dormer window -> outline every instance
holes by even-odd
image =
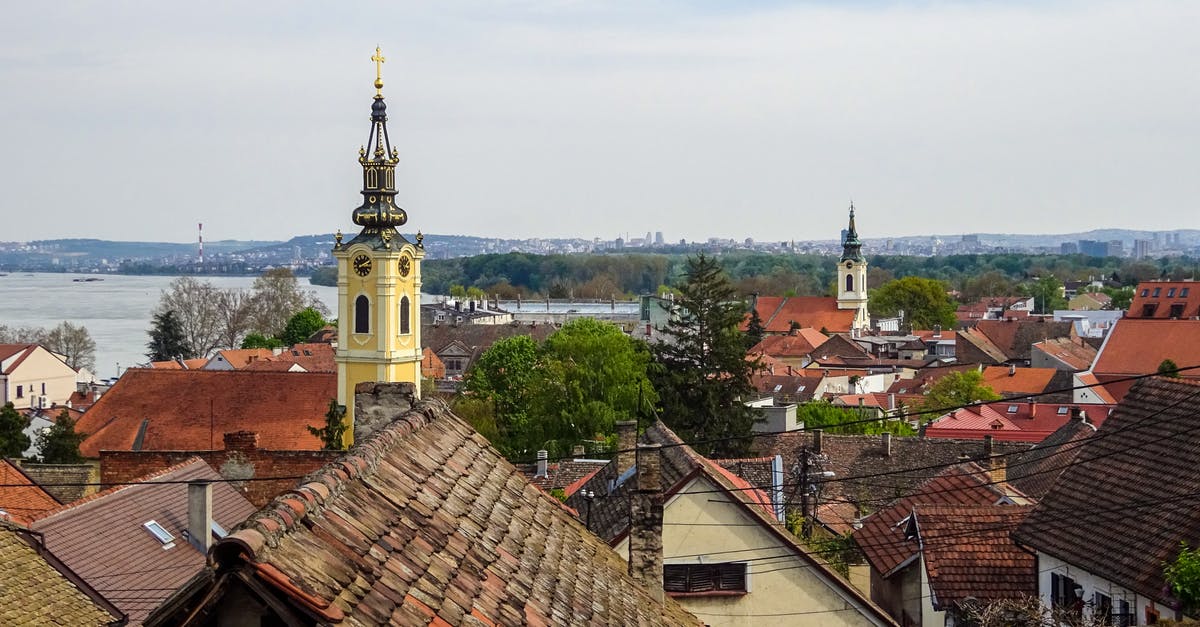
[[[1175,297],[1176,289],[1177,288],[1172,287],[1168,289],[1167,294],[1167,298],[1171,298]]]

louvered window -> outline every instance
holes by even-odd
[[[664,590],[669,592],[690,593],[719,592],[746,592],[746,563],[718,563],[716,564],[668,564],[664,566]]]

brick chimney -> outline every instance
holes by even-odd
[[[814,429],[811,431],[812,435],[812,443],[811,447],[813,452],[819,454],[822,452],[823,436],[823,429]]]
[[[226,450],[251,451],[257,449],[259,439],[258,432],[248,431],[233,432],[225,433],[223,437],[225,451]]]
[[[189,543],[206,555],[213,544],[212,537],[212,484],[206,480],[188,483],[188,514],[187,527]]]
[[[883,433],[881,436],[881,440],[883,455],[887,457],[891,457],[892,453],[892,433]]]
[[[637,464],[636,487],[632,492],[630,500],[630,512],[629,553],[628,566],[630,575],[644,584],[656,600],[661,602],[664,598],[663,581],[663,491],[661,471],[661,448],[659,444],[639,444],[637,448]]]
[[[636,421],[617,421],[616,425],[618,437],[617,446],[618,450],[616,459],[617,463],[617,475],[619,476],[636,464],[637,432],[638,425]]]

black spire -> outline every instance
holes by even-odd
[[[377,91],[371,107],[371,128],[367,142],[359,151],[359,162],[363,169],[363,204],[352,212],[352,219],[355,224],[362,226],[363,230],[359,237],[386,234],[382,236],[385,242],[395,236],[395,228],[408,222],[406,212],[395,203],[395,167],[398,162],[398,151],[390,143],[387,128],[386,104],[382,92],[381,64],[385,61],[378,47],[372,60],[376,62],[377,76],[374,85]]]
[[[859,240],[855,224],[855,216],[853,203],[851,203],[849,213],[849,223],[844,235],[842,261],[863,261],[863,257],[861,251],[862,244]]]

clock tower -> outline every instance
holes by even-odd
[[[338,379],[338,403],[346,407],[347,445],[353,440],[355,386],[363,382],[413,382],[419,395],[421,354],[420,317],[421,262],[424,256],[421,233],[411,242],[396,230],[407,222],[406,212],[395,203],[395,167],[398,162],[398,151],[391,144],[387,129],[386,105],[382,93],[381,65],[385,60],[378,48],[372,59],[376,64],[375,94],[371,108],[371,127],[366,146],[360,147],[358,160],[362,168],[362,204],[352,212],[352,223],[362,228],[357,235],[345,243],[339,230],[332,253],[338,268],[338,342],[336,357]]]
[[[837,309],[856,309],[857,313],[852,324],[852,331],[868,330],[870,323],[867,305],[868,299],[866,282],[867,270],[867,262],[861,252],[861,246],[856,229],[854,206],[851,202],[849,213],[849,223],[843,237],[843,253],[839,261],[837,287]]]

